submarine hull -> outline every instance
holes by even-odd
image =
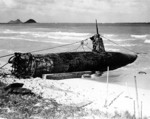
[[[137,57],[137,55],[134,55],[116,52],[105,52],[101,53],[91,52],[66,52],[62,53],[58,53],[42,54],[20,53],[16,53],[15,52],[14,57],[10,58],[9,63],[12,63],[13,71],[12,69],[12,74],[19,78],[39,77],[42,77],[43,74],[58,73],[74,72],[87,71],[99,71],[103,72],[106,71],[108,66],[109,66],[109,69],[112,70],[122,67],[135,61]]]

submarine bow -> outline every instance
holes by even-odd
[[[110,70],[116,69],[127,65],[128,64],[132,63],[137,59],[137,55],[135,54],[128,54],[117,52],[112,52],[110,53],[112,56],[106,60],[108,60],[107,63],[108,61],[107,66],[109,66]]]

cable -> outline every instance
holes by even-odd
[[[7,63],[0,67],[0,69],[1,69],[9,63],[7,61]]]
[[[82,46],[80,45],[75,49],[73,50],[78,51],[78,49]]]
[[[0,58],[2,58],[14,55],[15,54],[10,54],[6,55],[0,56]]]
[[[83,41],[89,40],[88,39],[87,37],[87,39],[80,41],[68,44],[58,46],[47,48],[39,50],[31,51],[30,53],[38,52],[47,50],[52,49],[58,48],[61,47],[67,46],[79,43]]]
[[[81,46],[80,44],[78,47],[72,50],[67,51],[69,50],[66,51],[70,52],[77,51]]]
[[[53,49],[57,48],[71,45],[75,44],[88,40],[89,38],[86,39],[81,41],[80,41],[68,44],[57,46],[43,49],[31,51],[30,53],[38,52],[47,50],[52,49]],[[0,58],[2,58],[14,55],[14,54],[15,53],[11,54],[0,56]]]
[[[86,45],[85,46],[92,51],[93,49]]]
[[[85,52],[84,46],[82,44],[82,48],[84,51]]]
[[[132,50],[125,47],[121,46],[115,42],[114,42],[111,40],[101,35],[102,37],[111,42],[127,50],[136,54],[140,54],[142,53],[135,52]]]
[[[85,53],[84,44],[85,46],[84,41],[86,40],[82,40],[80,43],[80,45],[76,48],[68,52],[77,51],[81,46],[84,51]]]

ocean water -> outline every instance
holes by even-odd
[[[34,52],[37,53],[48,53],[72,51],[90,51],[92,47],[91,41],[87,40],[87,41],[83,43],[88,46],[80,47],[80,41],[87,39],[93,35],[96,33],[95,23],[88,24],[88,23],[84,24],[78,23],[40,23],[38,24],[0,24],[0,56],[11,54],[15,52],[29,52],[47,48],[50,48],[68,44],[75,43],[76,44],[56,48],[47,50],[40,52]],[[129,65],[114,71],[112,71],[110,75],[112,75],[113,79],[111,79],[115,82],[115,78],[117,78],[121,75],[123,75],[128,72],[134,72],[135,70],[144,71],[146,71],[145,72],[150,70],[150,64],[149,66],[150,58],[150,24],[98,24],[100,34],[106,38],[103,38],[106,51],[122,52],[127,53],[139,53],[138,55],[138,59],[133,63]],[[5,57],[7,58],[1,58],[0,61],[4,61],[6,62],[9,58],[10,57]]]

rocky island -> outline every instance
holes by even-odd
[[[24,23],[19,19],[15,20],[12,20],[7,23],[11,24],[17,24]]]
[[[35,21],[36,20],[30,19],[25,22],[23,23],[38,23]]]
[[[12,24],[19,24],[26,23],[24,24],[29,23],[37,23],[34,19],[30,19],[25,22],[23,22],[19,19],[15,20],[12,20],[7,23]]]

